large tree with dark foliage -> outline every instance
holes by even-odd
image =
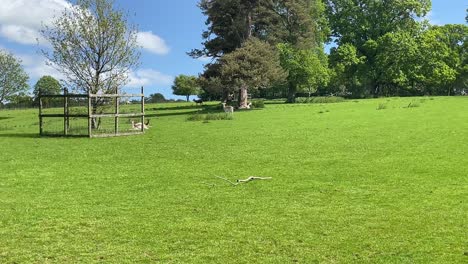
[[[202,0],[199,5],[202,11],[207,17],[207,28],[203,33],[203,48],[192,50],[189,54],[194,57],[208,56],[215,59],[213,63],[206,65],[205,71],[202,75],[202,80],[213,80],[212,84],[220,77],[220,64],[216,60],[221,57],[232,52],[241,47],[249,38],[253,37],[266,42],[273,46],[279,43],[288,43],[295,47],[302,49],[314,48],[326,38],[326,21],[323,15],[324,7],[321,0]]]

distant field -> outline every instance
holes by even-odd
[[[143,136],[98,139],[76,138],[38,138],[37,110],[0,111],[0,263],[265,263],[468,263],[468,97],[436,97],[432,98],[397,98],[349,101],[333,104],[267,104],[265,109],[234,113],[234,120],[187,122],[186,118],[198,110],[193,104],[166,104],[145,106],[153,127]],[[234,187],[215,176],[221,176],[231,180],[246,178],[251,175],[274,178],[269,181],[255,181]]]

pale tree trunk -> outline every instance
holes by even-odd
[[[239,109],[245,109],[249,108],[248,103],[248,90],[246,86],[242,86],[239,92],[239,98],[238,103]]]

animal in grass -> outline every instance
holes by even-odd
[[[201,104],[199,105],[203,105],[203,100],[201,99],[193,99],[193,102],[197,103],[196,104],[196,105]]]
[[[134,120],[131,121],[132,129],[135,130],[141,130],[143,126],[144,129],[149,129],[150,126],[149,125],[150,120],[148,119],[145,123],[145,124],[140,123],[142,122],[137,123],[136,124]]]
[[[232,106],[226,106],[226,103],[224,102],[222,103],[224,112],[232,114],[234,111],[234,107]]]

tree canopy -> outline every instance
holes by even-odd
[[[49,95],[60,94],[62,87],[58,80],[57,80],[51,76],[46,75],[48,76],[43,76],[38,80],[34,86],[33,94],[36,99],[40,94],[46,95]]]
[[[136,28],[129,24],[123,11],[114,9],[114,0],[78,0],[75,5],[53,21],[52,26],[45,26],[41,31],[44,38],[48,40],[52,47],[52,52],[43,49],[44,54],[56,69],[65,75],[69,84],[82,91],[94,93],[103,92],[103,93],[114,92],[127,82],[129,71],[138,65],[139,57]]]
[[[174,81],[174,83],[172,87],[174,95],[178,95],[185,96],[188,103],[190,95],[197,95],[199,94],[201,89],[200,88],[198,82],[198,78],[195,76],[191,76],[183,75],[184,74],[177,76]]]
[[[6,101],[11,99],[11,97],[20,92],[26,92],[29,86],[28,83],[29,77],[24,70],[21,65],[21,60],[20,60],[11,54],[3,50],[0,50],[0,105],[4,104]]]

